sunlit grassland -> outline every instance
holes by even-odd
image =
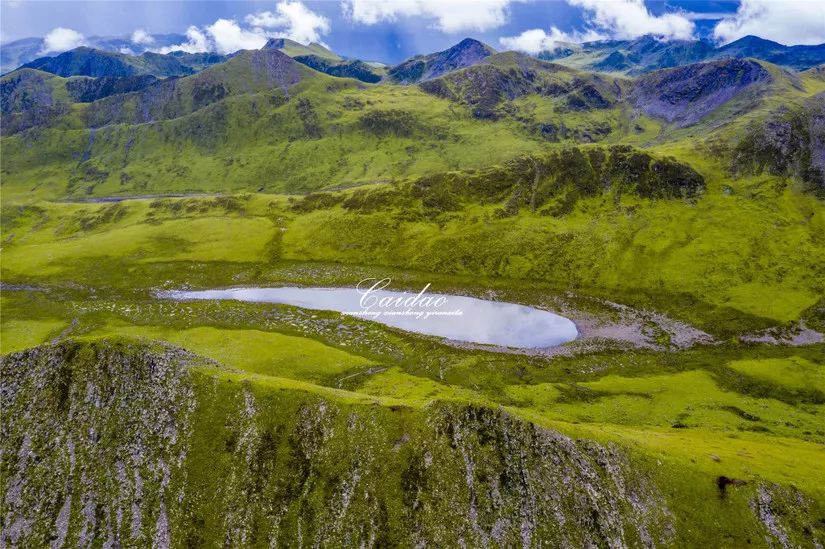
[[[222,203],[213,198],[137,200],[114,204],[37,203],[33,208],[6,202],[4,212],[3,279],[20,282],[55,277],[66,280],[81,272],[118,279],[116,272],[150,263],[165,263],[169,280],[188,283],[183,273],[175,274],[175,264],[233,262],[267,267],[282,260],[341,262],[352,265],[371,265],[452,275],[541,281],[595,295],[688,294],[714,307],[727,308],[780,324],[796,319],[825,293],[825,221],[820,200],[769,178],[751,178],[723,183],[711,176],[708,191],[696,201],[669,200],[651,201],[627,196],[580,199],[573,211],[562,217],[542,216],[526,210],[507,218],[496,215],[496,206],[465,202],[461,211],[425,216],[416,206],[392,208],[378,213],[350,212],[339,206],[303,213],[292,212],[286,197],[273,195],[240,195]],[[660,297],[663,310],[679,308]],[[701,320],[687,311],[686,320]]]
[[[402,213],[357,215],[336,207],[296,217],[284,232],[282,246],[284,258],[381,264],[443,272],[548,280],[563,286],[625,290],[655,290],[690,293],[718,306],[724,306],[781,323],[792,320],[818,300],[823,293],[825,216],[813,214],[823,209],[816,199],[781,189],[759,199],[710,191],[695,204],[678,201],[647,202],[624,196],[619,208],[608,197],[583,200],[571,215],[558,219],[523,212],[515,217],[498,219],[493,208],[468,207],[460,216],[446,215],[436,222],[424,220],[406,221]]]
[[[68,322],[58,319],[47,319],[29,320],[22,318],[10,318],[6,315],[2,315],[2,323],[0,323],[0,353],[6,354],[32,347],[48,342],[51,337],[57,337],[62,329],[68,326]]]
[[[793,389],[801,390],[810,389],[818,390],[825,393],[825,370],[821,362],[815,363],[799,356],[792,356],[785,359],[763,359],[734,361],[729,364],[730,368],[747,375]]]
[[[160,326],[110,325],[90,333],[88,337],[130,336],[169,342],[237,369],[261,375],[283,377],[317,383],[325,380],[329,382],[344,376],[347,372],[365,370],[376,364],[369,360],[311,339],[258,330],[222,329],[206,326],[183,330]]]

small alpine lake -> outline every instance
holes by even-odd
[[[158,293],[159,297],[177,300],[233,300],[251,302],[284,304],[307,309],[334,311],[415,333],[446,338],[454,341],[519,348],[545,348],[559,345],[576,339],[578,331],[574,323],[566,318],[551,312],[517,304],[485,300],[457,295],[426,293],[428,286],[418,293],[389,291],[384,289],[383,281],[377,281],[373,284],[351,288],[254,287],[193,291],[175,290]]]

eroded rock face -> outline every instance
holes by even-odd
[[[807,183],[809,189],[821,197],[825,197],[825,93],[820,93],[799,106],[779,109],[764,120],[751,124],[733,150],[731,168],[734,173],[755,174],[766,172],[772,175],[797,177]]]
[[[770,73],[758,62],[746,59],[731,59],[706,63],[699,63],[682,67],[657,71],[641,77],[635,81],[630,100],[636,108],[648,115],[664,119],[681,127],[689,126],[698,122],[705,116],[736,96],[746,89],[758,84],[765,84],[772,80]]]
[[[179,495],[171,481],[182,481],[194,402],[191,382],[185,370],[186,352],[173,349],[158,354],[121,344],[82,345],[74,342],[20,352],[2,360],[3,456],[3,531],[0,540],[4,546],[33,547],[110,543],[147,545],[170,536],[165,507],[178,505]]]
[[[758,487],[757,491],[751,502],[751,509],[765,528],[764,540],[769,547],[780,547],[784,549],[799,546],[794,534],[801,531],[807,534],[807,542],[812,547],[822,547],[825,540],[814,524],[818,514],[813,502],[796,488],[790,487],[785,487],[775,484],[766,484]]]
[[[467,404],[439,403],[423,409],[377,406],[366,400],[341,400],[269,384],[256,385],[233,377],[233,373],[181,350],[120,340],[89,343],[67,342],[17,353],[2,358],[2,545],[6,547],[120,546],[187,547],[211,546],[420,547],[651,547],[672,545],[677,538],[676,518],[654,476],[619,447],[576,440],[518,419],[505,412]],[[752,504],[753,524],[760,520],[770,540],[792,539],[808,523],[787,519],[794,495],[773,487],[765,494],[758,492]]]

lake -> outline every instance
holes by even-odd
[[[347,314],[411,332],[441,337],[456,341],[521,348],[541,348],[555,346],[573,340],[579,335],[575,324],[565,317],[546,311],[518,304],[485,300],[457,295],[390,291],[378,288],[309,288],[287,287],[259,288],[254,287],[195,291],[174,290],[161,293],[161,297],[179,300],[233,300],[252,302],[285,304],[307,309],[331,311]]]

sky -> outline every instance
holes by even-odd
[[[134,43],[136,49],[164,50],[154,35],[168,33],[185,34],[184,39],[165,48],[225,53],[261,47],[268,37],[288,37],[303,43],[318,42],[347,57],[394,63],[415,54],[444,50],[467,36],[479,39],[500,50],[514,49],[531,53],[555,48],[558,43],[606,39],[628,39],[651,33],[666,39],[706,38],[721,44],[752,34],[789,45],[825,43],[825,2],[804,0],[664,0],[327,0],[207,1],[153,0],[76,1],[0,0],[0,42],[4,43],[28,37],[44,38],[43,54],[55,54],[84,44],[91,36],[124,36]]]

